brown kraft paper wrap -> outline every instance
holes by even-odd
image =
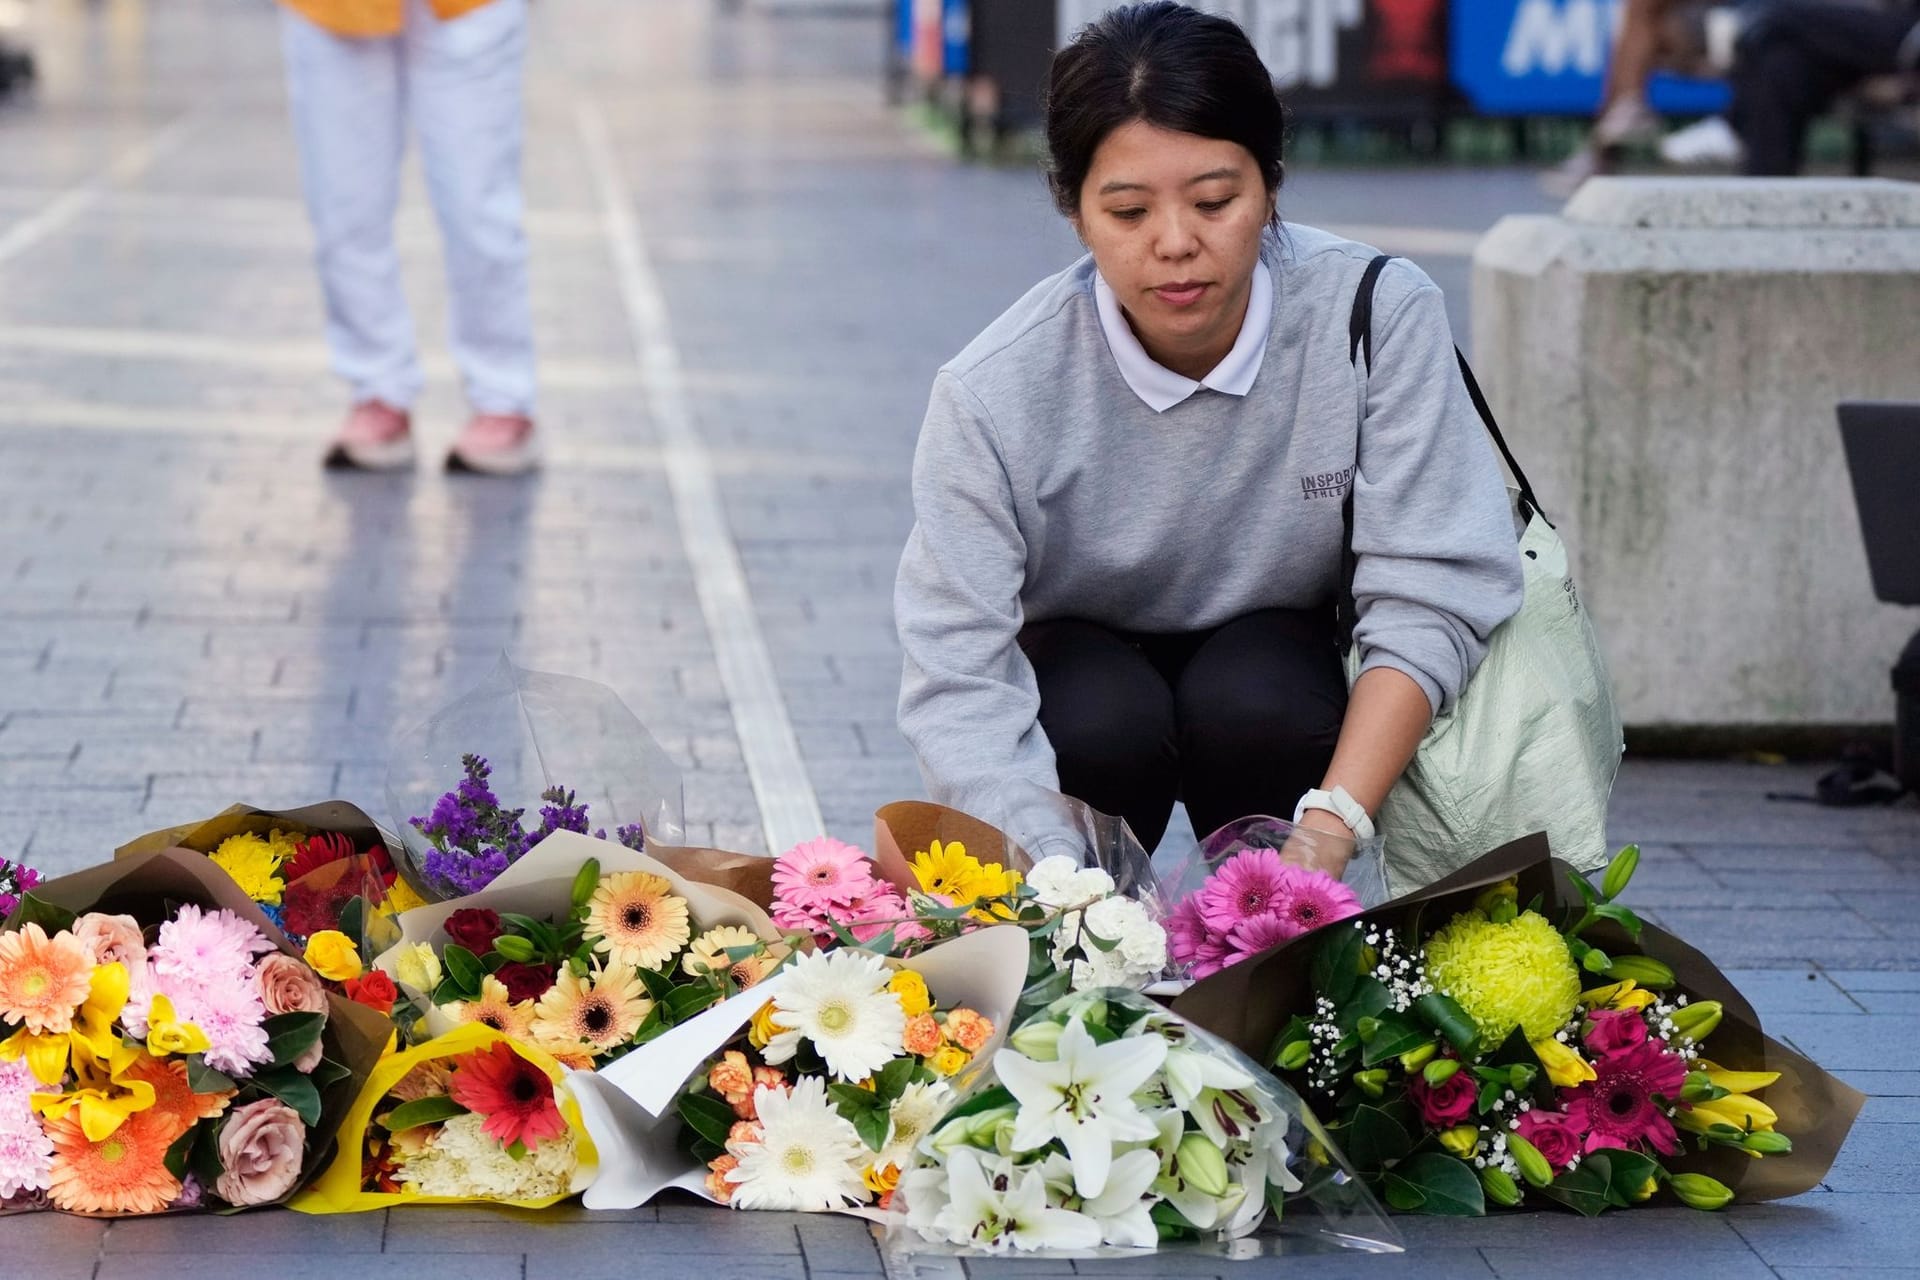
[[[730,891],[746,899],[764,911],[771,911],[773,895],[772,878],[774,859],[763,855],[725,851],[719,849],[662,845],[648,841],[642,851],[648,856],[664,864],[686,879]]]
[[[959,841],[970,855],[982,863],[1001,863],[1024,873],[1031,868],[1031,860],[997,828],[957,810],[929,802],[903,801],[882,806],[875,814],[875,858],[882,877],[904,890],[918,886],[909,862],[915,853],[929,851],[933,841]]]
[[[116,860],[172,847],[188,849],[210,855],[226,839],[242,833],[265,836],[271,829],[295,829],[304,834],[323,832],[342,834],[352,840],[357,850],[385,845],[385,838],[375,823],[358,807],[346,801],[333,800],[284,811],[269,811],[238,803],[206,820],[152,832],[135,838],[114,851]]]
[[[1719,1180],[1744,1201],[1778,1200],[1812,1190],[1825,1177],[1866,1097],[1832,1076],[1801,1054],[1766,1035],[1751,1004],[1710,959],[1678,937],[1648,922],[1636,944],[1611,921],[1601,921],[1582,935],[1610,955],[1644,954],[1668,964],[1676,976],[1675,990],[1693,999],[1719,1000],[1723,1007],[1722,1021],[1707,1040],[1713,1061],[1737,1071],[1778,1071],[1781,1078],[1759,1095],[1779,1114],[1775,1129],[1791,1137],[1795,1149],[1788,1155],[1757,1159],[1727,1148],[1693,1149],[1663,1162],[1672,1170],[1705,1173]],[[1173,1011],[1230,1042],[1262,1063],[1268,1063],[1274,1038],[1295,1014],[1311,1013],[1310,960],[1325,935],[1316,931],[1199,981],[1172,1003]],[[1557,922],[1584,904],[1572,881],[1579,873],[1550,854],[1545,834],[1534,834],[1506,844],[1426,887],[1361,914],[1366,924],[1391,927],[1410,942],[1470,907],[1481,889],[1517,877],[1520,903],[1540,897],[1542,914]]]
[[[175,847],[140,853],[119,852],[112,861],[45,882],[31,890],[33,898],[77,913],[127,914],[149,928],[165,918],[168,907],[187,903],[228,910],[253,925],[282,952],[299,960],[301,955],[227,874],[198,851]],[[386,1016],[337,994],[329,994],[329,1015],[322,1036],[326,1057],[346,1067],[351,1074],[323,1091],[320,1122],[311,1129],[311,1142],[298,1184],[278,1204],[297,1193],[333,1161],[338,1129],[373,1068],[383,1054],[394,1029]],[[88,1214],[74,1216],[125,1217],[137,1215]]]

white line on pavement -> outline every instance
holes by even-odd
[[[666,301],[650,265],[641,231],[611,148],[604,116],[592,103],[577,101],[574,113],[604,214],[606,231],[643,378],[648,409],[661,438],[668,481],[683,542],[771,852],[777,853],[825,830],[819,804],[798,745],[727,519],[710,455],[698,431],[686,393],[679,353],[670,332]]]
[[[130,181],[163,156],[180,145],[205,118],[204,108],[188,111],[163,130],[127,150],[100,172],[61,193],[50,203],[0,235],[0,264],[4,264],[70,223],[102,199],[112,184]]]

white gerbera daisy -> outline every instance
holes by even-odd
[[[882,1167],[890,1163],[901,1169],[912,1166],[915,1148],[954,1104],[954,1092],[946,1082],[910,1083],[891,1109],[892,1127],[884,1147],[874,1160],[874,1165]]]
[[[862,1174],[872,1155],[850,1123],[827,1101],[825,1082],[817,1077],[802,1077],[789,1093],[764,1088],[756,1092],[755,1103],[761,1134],[759,1142],[740,1146],[737,1166],[724,1175],[737,1188],[729,1202],[734,1208],[791,1211],[832,1210],[867,1199]]]
[[[906,1019],[899,998],[888,989],[889,973],[880,957],[859,950],[833,950],[800,957],[793,966],[791,976],[775,995],[776,1021],[783,1029],[769,1041],[763,1055],[768,1064],[780,1064],[792,1058],[802,1040],[810,1042],[835,1078],[857,1083],[902,1054]]]

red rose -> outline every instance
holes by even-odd
[[[1565,1114],[1536,1108],[1523,1112],[1518,1118],[1518,1133],[1538,1150],[1556,1174],[1564,1171],[1580,1153],[1583,1143],[1583,1135],[1579,1133],[1570,1117]]]
[[[1595,1055],[1604,1057],[1634,1049],[1648,1040],[1648,1033],[1645,1020],[1640,1012],[1632,1010],[1602,1010],[1590,1014],[1591,1028],[1585,1032],[1584,1040],[1587,1047]]]
[[[497,913],[488,909],[467,908],[455,911],[447,919],[443,927],[451,940],[477,956],[482,956],[491,950],[494,942],[505,931]]]
[[[503,965],[492,975],[506,987],[510,1002],[517,1003],[526,1000],[537,1000],[552,987],[556,979],[556,972],[553,966],[516,962]]]
[[[386,973],[378,970],[370,970],[358,977],[348,980],[343,984],[344,993],[352,1000],[371,1008],[384,1015],[390,1014],[398,995],[397,987]]]
[[[1408,1084],[1408,1094],[1426,1124],[1435,1129],[1450,1128],[1466,1120],[1473,1110],[1479,1090],[1479,1083],[1470,1070],[1460,1069],[1438,1086],[1429,1085],[1422,1074],[1411,1075]]]

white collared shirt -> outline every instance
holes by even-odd
[[[1102,330],[1124,380],[1142,401],[1159,414],[1180,403],[1203,387],[1237,397],[1244,397],[1252,387],[1263,361],[1272,320],[1273,287],[1271,274],[1264,261],[1257,261],[1251,283],[1247,311],[1235,344],[1217,366],[1198,382],[1157,363],[1145,350],[1129,324],[1114,292],[1096,270],[1093,287]]]

